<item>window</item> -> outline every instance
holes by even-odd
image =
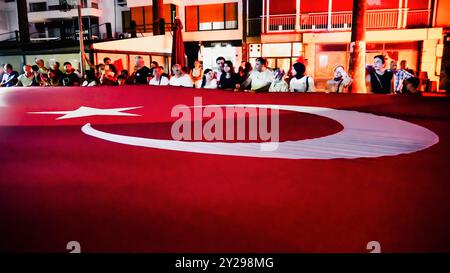
[[[225,29],[224,9],[224,5],[222,4],[212,4],[210,5],[203,5],[199,6],[199,30],[210,30]]]
[[[45,2],[38,2],[34,3],[30,3],[30,12],[34,12],[45,11],[47,10],[47,3]]]
[[[185,24],[186,28],[186,31],[197,31],[214,30],[235,29],[239,28],[238,27],[237,2],[232,3],[218,4],[213,4],[193,6],[185,6],[185,15],[186,20]]]
[[[143,7],[137,7],[129,9],[131,10],[131,21],[134,21],[136,24],[136,28],[138,32],[144,32],[144,11]]]
[[[54,10],[63,10],[63,7],[59,5],[49,5],[48,8],[49,11]]]
[[[254,66],[257,57],[263,57],[267,59],[268,63],[268,67],[274,68],[276,67],[285,69],[286,74],[292,66],[299,58],[299,57],[304,55],[302,43],[298,42],[292,43],[277,43],[255,44],[249,44],[249,62]]]
[[[372,1],[367,1],[367,9],[369,10],[388,9],[398,9],[399,5],[399,1],[395,0],[370,0]],[[427,2],[429,1],[425,1],[419,0],[422,2]]]
[[[277,3],[278,2],[272,1],[271,1],[269,9],[271,15],[284,15],[291,14],[295,15],[296,11],[296,0],[284,0],[284,1]],[[301,4],[306,4],[303,2],[312,2],[314,6],[315,5],[315,1],[301,1]],[[328,5],[327,4],[325,11],[326,9],[327,11]],[[252,16],[254,18],[258,16]],[[274,2],[276,3],[272,3],[272,2]],[[251,7],[254,8],[256,7]]]
[[[237,4],[235,3],[226,3],[225,6],[225,28],[228,29],[237,29],[238,27],[237,8]]]
[[[346,66],[347,62],[347,51],[323,51],[316,54],[315,63],[315,71],[314,76],[318,78],[329,78],[333,77],[333,71],[335,66],[339,64]]]
[[[128,11],[122,11],[122,26],[123,32],[130,32],[130,25],[131,17],[131,13],[128,9]]]
[[[131,21],[135,21],[138,32],[153,32],[153,10],[152,6],[141,6],[139,7],[134,7],[130,8],[131,14]],[[173,21],[173,19],[176,15],[176,7],[172,4],[164,4],[163,10],[163,14],[166,24],[166,32],[170,26]]]
[[[301,1],[300,8],[301,13],[321,13],[325,12],[325,14],[328,10],[329,1],[327,0],[316,0],[312,1]],[[346,2],[353,2],[351,1],[332,1],[335,2],[339,2],[337,3]],[[295,14],[295,8],[293,13]]]
[[[153,30],[153,7],[151,6],[145,6],[144,9],[144,22],[145,24],[144,29],[145,31],[143,32],[152,32]]]
[[[198,31],[198,6],[186,6],[185,12],[186,16],[186,21],[185,25],[186,27],[186,31]]]
[[[286,73],[290,70],[291,66],[291,58],[277,58],[276,65],[275,67],[282,68]]]
[[[249,44],[249,57],[255,58],[258,57],[297,57],[297,58],[304,55],[303,43],[299,42],[292,43],[275,43],[253,44]]]
[[[264,56],[267,57],[291,57],[292,55],[292,47],[291,43],[266,43],[262,44],[262,51],[264,52]]]

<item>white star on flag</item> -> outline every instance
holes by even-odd
[[[85,117],[92,116],[98,116],[102,115],[107,116],[141,116],[141,115],[129,113],[125,113],[122,111],[126,111],[134,109],[142,108],[143,106],[123,108],[104,109],[89,107],[82,106],[77,109],[70,111],[57,111],[35,112],[27,112],[30,114],[47,114],[64,115],[55,119],[57,120],[73,118]]]

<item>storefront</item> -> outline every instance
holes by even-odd
[[[326,81],[333,77],[333,70],[336,65],[343,65],[346,70],[348,70],[350,52],[348,43],[340,43],[330,44],[326,43],[306,44],[298,42],[292,42],[290,43],[274,43],[250,44],[248,48],[249,60],[253,66],[257,57],[265,57],[268,61],[268,67],[273,68],[278,67],[288,71],[297,60],[302,56],[307,64],[307,74],[314,77],[317,89],[321,90],[325,89]],[[393,59],[399,63],[402,60],[406,60],[409,68],[415,71],[420,67],[420,55],[422,42],[415,41],[411,42],[368,43],[367,48],[366,63],[369,64],[373,63],[373,56],[381,54],[387,57],[386,67],[389,68],[389,64]],[[308,53],[304,54],[307,47]]]
[[[160,65],[164,66],[166,72],[170,72],[170,59],[172,47],[172,37],[171,33],[166,33],[166,35],[142,37],[143,38],[135,38],[118,40],[98,43],[93,44],[92,48],[94,53],[95,64],[103,63],[103,58],[109,57],[118,70],[127,69],[131,75],[134,70],[136,56],[143,56],[145,65],[150,66],[151,61],[156,61]]]
[[[341,44],[315,44],[314,73],[311,75],[314,77],[317,89],[324,89],[327,81],[333,77],[333,69],[338,65],[343,65],[348,72],[348,67],[350,56],[349,43],[343,43]],[[391,43],[368,43],[366,46],[366,64],[369,65],[373,63],[373,57],[380,54],[386,56],[386,68],[390,68],[391,61],[396,61],[398,66],[401,60],[406,60],[409,68],[415,71],[420,67],[420,63],[419,54],[422,42],[413,42]]]
[[[232,62],[236,68],[239,66],[242,59],[242,40],[236,40],[234,41],[222,41],[202,42],[199,52],[198,56],[198,60],[202,61],[204,69],[208,68],[217,69],[216,58],[221,56],[228,60]]]
[[[252,44],[248,45],[249,54],[248,52],[249,61],[254,67],[256,58],[261,57],[267,58],[268,62],[268,67],[273,68],[277,67],[282,68],[287,72],[292,66],[292,64],[296,62],[300,56],[303,56],[303,47],[302,43],[298,42],[293,42],[289,43],[274,43]]]

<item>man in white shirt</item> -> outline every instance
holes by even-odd
[[[169,85],[169,81],[167,77],[164,75],[163,74],[163,67],[161,66],[155,66],[153,70],[153,77],[150,81],[149,84],[152,85],[159,86],[157,85],[165,86]]]
[[[18,72],[13,70],[13,68],[11,64],[5,64],[3,68],[4,71],[3,74],[2,78],[0,80],[0,87],[11,87],[15,85],[16,85],[18,76],[19,76]]]
[[[185,74],[182,70],[181,66],[179,64],[175,64],[172,68],[172,71],[174,75],[170,78],[169,85],[174,86],[189,87],[193,87],[193,82],[191,78],[188,74]]]
[[[270,86],[274,80],[273,74],[267,67],[267,60],[261,57],[256,59],[255,69],[251,73],[248,79],[243,82],[240,89],[245,89],[251,82],[251,90],[255,92],[266,92],[269,90]]]
[[[22,86],[26,87],[31,86],[33,85],[33,81],[35,77],[33,72],[32,69],[31,65],[24,65],[23,67],[24,73],[19,76],[18,79],[16,86]]]

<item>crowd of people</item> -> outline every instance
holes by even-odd
[[[14,70],[11,64],[3,64],[0,73],[0,87],[25,86],[93,86],[136,85],[177,86],[195,88],[218,89],[237,91],[268,92],[312,92],[316,91],[314,78],[307,74],[305,62],[299,61],[293,64],[290,70],[286,72],[281,68],[268,68],[266,58],[257,58],[254,67],[248,62],[243,61],[237,70],[231,61],[221,57],[216,58],[217,69],[208,68],[203,69],[201,61],[195,61],[192,69],[176,64],[171,67],[171,76],[164,72],[164,67],[154,61],[147,67],[142,56],[136,56],[134,71],[130,74],[126,69],[118,71],[109,57],[105,57],[102,64],[93,65],[88,61],[90,69],[83,75],[68,62],[63,63],[62,70],[58,62],[54,62],[50,67],[46,67],[43,59],[36,59],[34,65],[24,65],[22,75]],[[382,54],[374,57],[373,65],[367,65],[366,76],[367,87],[370,92],[382,94],[399,93],[416,93],[420,91],[426,91],[428,82],[424,79],[419,79],[414,72],[408,68],[405,60],[401,61],[399,70],[396,62],[392,61],[389,69],[386,68],[386,59]],[[343,65],[335,65],[333,78],[327,81],[326,88],[327,92],[345,93],[352,86],[353,80],[347,73]]]
[[[375,55],[373,66],[368,66],[366,73],[366,80],[369,92],[375,93],[386,94],[394,93],[398,94],[403,93],[417,93],[421,91],[430,91],[430,81],[428,78],[426,73],[422,73],[422,78],[417,77],[413,70],[408,68],[406,59],[400,62],[400,67],[398,70],[396,61],[391,61],[390,68],[386,70],[386,58],[382,55]]]

